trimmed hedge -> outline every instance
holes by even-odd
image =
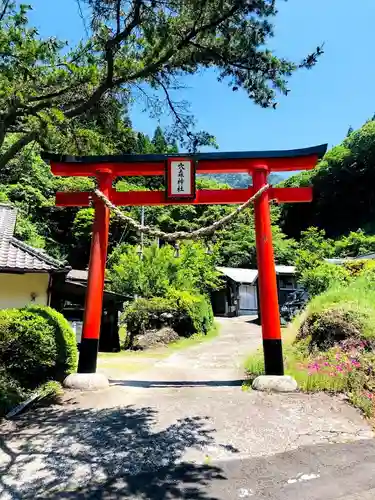
[[[43,317],[54,330],[56,344],[57,348],[56,371],[56,380],[60,380],[69,374],[76,371],[78,363],[78,353],[76,336],[68,320],[60,313],[51,307],[41,306],[28,306],[25,310],[31,311]]]
[[[126,348],[132,347],[134,336],[141,335],[150,330],[157,330],[166,326],[173,328],[179,336],[188,337],[196,333],[201,333],[206,334],[210,329],[213,324],[213,313],[211,304],[205,296],[201,295],[193,295],[188,292],[174,290],[166,297],[161,298],[157,297],[150,299],[139,298],[130,304],[122,315],[121,321],[126,324],[127,334]]]
[[[61,314],[49,307],[37,306],[32,306],[21,309],[0,310],[0,366],[4,367],[8,376],[18,382],[22,387],[31,389],[48,380],[61,380],[68,374],[76,369],[77,359],[77,349],[75,335],[69,324]]]

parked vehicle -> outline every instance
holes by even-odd
[[[303,310],[309,299],[308,293],[303,290],[297,290],[288,295],[287,300],[281,308],[281,319],[286,322],[290,322],[295,316]]]

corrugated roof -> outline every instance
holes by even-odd
[[[221,267],[216,268],[225,275],[234,281],[240,283],[246,283],[253,284],[256,280],[258,276],[258,271],[255,269],[233,268]]]
[[[346,262],[355,260],[352,258],[325,258],[324,261],[331,264],[340,265],[345,263]]]
[[[68,272],[67,277],[67,279],[71,281],[76,281],[87,282],[88,278],[88,271],[86,270],[82,270],[72,269]]]
[[[217,270],[221,272],[226,276],[238,283],[243,283],[254,284],[258,277],[258,269],[233,268],[221,267],[217,267]],[[275,268],[277,274],[295,274],[295,266],[276,265]]]
[[[72,269],[68,272],[67,276],[67,280],[71,282],[82,283],[86,284],[88,280],[88,270],[82,270]],[[105,283],[111,281],[107,278],[105,278]]]
[[[10,205],[0,204],[0,271],[15,271],[46,272],[54,270],[65,270],[67,267],[64,263],[53,258],[40,249],[36,249],[25,243],[19,240],[13,236],[15,228],[17,213],[17,209]]]
[[[295,272],[295,266],[280,265],[276,265],[275,268],[277,274],[294,274]]]
[[[355,260],[360,260],[375,259],[375,253],[372,253],[368,254],[362,255],[355,257]]]

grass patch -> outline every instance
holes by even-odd
[[[327,353],[306,355],[304,347],[294,343],[295,337],[295,331],[292,327],[283,337],[283,345],[284,367],[285,375],[290,375],[296,380],[299,388],[302,392],[312,392],[325,391],[335,393],[348,391],[352,384],[353,373],[355,366],[350,362],[349,357],[339,352],[339,349],[333,349]],[[256,377],[265,373],[264,366],[263,350],[259,349],[245,360],[245,369],[249,377],[246,386],[250,385]],[[350,371],[345,369],[350,367]]]
[[[355,339],[350,339],[323,352],[315,351],[308,353],[305,342],[294,341],[295,331],[292,327],[284,339],[283,348],[285,374],[293,377],[296,381],[301,392],[328,392],[332,394],[343,393],[354,406],[358,408],[369,418],[375,416],[375,355],[366,342]],[[243,389],[248,390],[256,377],[264,374],[264,367],[263,350],[258,350],[247,358],[245,362],[245,369],[249,378],[244,384]]]
[[[150,366],[149,360],[143,359],[139,362],[130,362],[126,359],[121,360],[117,358],[116,360],[108,362],[103,362],[98,365],[99,369],[107,374],[112,372],[113,371],[124,373],[133,373],[145,370]]]
[[[351,316],[357,322],[360,332],[361,339],[375,339],[375,287],[371,285],[366,277],[362,277],[357,279],[348,286],[343,286],[339,284],[335,284],[324,293],[313,298],[309,304],[303,317],[296,320],[295,327],[300,327],[304,319],[316,315],[320,315],[324,313],[330,313],[333,311],[339,311],[343,314]]]
[[[375,277],[373,273],[360,277],[345,285],[335,283],[325,292],[313,298],[303,313],[296,318],[284,334],[283,352],[285,373],[295,378],[301,391],[306,392],[326,391],[332,393],[343,393],[354,406],[362,410],[367,417],[375,417]],[[257,351],[248,357],[244,365],[249,378],[247,388],[254,378],[264,373],[263,351]]]

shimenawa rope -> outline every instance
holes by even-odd
[[[98,189],[94,190],[95,195],[119,218],[127,223],[138,232],[157,237],[165,241],[170,242],[181,240],[190,240],[197,239],[201,237],[209,236],[228,223],[252,204],[266,191],[271,187],[267,184],[259,189],[251,198],[231,212],[231,213],[223,217],[209,226],[200,228],[191,232],[179,231],[172,233],[167,233],[149,226],[141,224],[132,218],[124,214]]]

